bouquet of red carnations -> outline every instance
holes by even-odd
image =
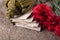
[[[39,22],[39,26],[40,25],[42,29],[47,29],[49,31],[53,31],[55,34],[60,36],[60,0],[51,0],[47,1],[47,0],[46,1],[42,0],[43,1],[40,0],[40,4],[39,4],[32,9],[33,11],[33,15],[32,15],[34,19],[38,24]],[[50,4],[49,6],[47,3],[48,1]]]

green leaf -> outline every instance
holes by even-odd
[[[60,1],[58,1],[58,6],[60,3]]]
[[[56,15],[60,16],[60,11],[59,13],[60,6],[58,5],[58,1],[54,0],[51,0],[51,3],[53,11],[57,14]]]
[[[56,11],[56,13],[59,17],[60,15],[60,11]]]
[[[55,10],[55,5],[56,3],[52,0],[51,3],[53,10],[54,12]]]
[[[51,4],[54,11],[58,9],[59,11],[60,7],[58,6],[58,2],[56,0],[52,0]]]

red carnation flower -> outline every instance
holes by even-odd
[[[54,27],[50,25],[51,26],[47,26],[48,31],[54,31],[55,29],[55,27]]]
[[[42,23],[45,21],[47,21],[48,15],[51,16],[52,16],[52,11],[51,7],[50,7],[45,4],[41,4],[37,5],[37,6],[33,8],[33,17],[37,22]]]
[[[60,36],[60,25],[59,25],[55,27],[55,34]]]
[[[52,25],[54,27],[60,24],[60,18],[58,16],[54,15],[54,18],[53,16],[51,20],[50,18],[50,25]]]
[[[44,28],[48,28],[47,25],[48,27],[49,23],[48,21],[45,21],[43,22]]]
[[[52,30],[51,26],[48,26],[47,30],[48,28],[48,31],[50,31]]]
[[[51,7],[50,7],[45,4],[41,4],[37,5],[37,6],[33,8],[33,15],[34,19],[37,19],[37,16],[41,18],[40,16],[51,15],[52,14],[52,10]]]

